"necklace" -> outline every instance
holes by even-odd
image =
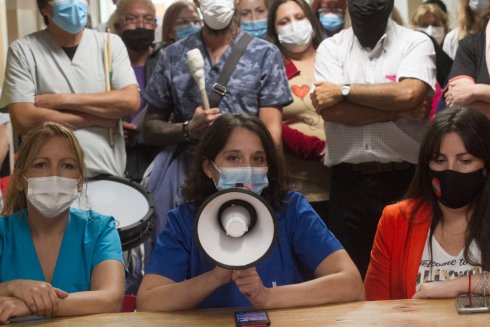
[[[456,236],[460,235],[466,232],[467,228],[466,226],[464,229],[465,230],[456,233],[450,232],[445,229],[443,224],[441,224],[441,228],[443,232],[449,235]]]

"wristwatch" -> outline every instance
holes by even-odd
[[[345,101],[347,100],[348,96],[349,96],[351,91],[350,84],[345,84],[345,85],[341,87],[340,91],[342,96],[342,100]]]

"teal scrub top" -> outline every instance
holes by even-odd
[[[105,216],[93,211],[86,211],[70,208],[69,219],[59,252],[51,283],[55,287],[70,293],[90,290],[91,275],[95,266],[104,260],[117,260],[123,263],[121,243],[115,224],[114,218]],[[11,215],[0,217],[0,283],[18,279],[46,281],[35,249],[27,219],[27,210],[22,210]]]

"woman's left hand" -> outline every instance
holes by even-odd
[[[27,316],[31,314],[30,310],[24,302],[19,299],[15,297],[0,297],[0,324],[9,324],[12,317],[18,317]]]
[[[258,309],[265,308],[267,303],[268,297],[270,290],[263,285],[262,281],[255,268],[250,268],[248,269],[235,271],[233,275],[233,279],[242,294],[247,297],[253,307]]]
[[[464,106],[474,101],[473,96],[474,90],[476,85],[471,79],[465,78],[460,78],[453,81],[449,82],[449,88],[445,95],[445,100],[448,106],[452,106],[457,105]]]
[[[453,298],[462,293],[460,285],[462,281],[458,279],[454,280],[440,281],[425,283],[422,284],[419,291],[414,294],[413,298],[417,299]]]

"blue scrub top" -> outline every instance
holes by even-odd
[[[123,263],[121,243],[115,224],[114,218],[101,215],[93,211],[86,211],[70,208],[69,219],[59,252],[51,283],[55,287],[70,293],[90,290],[91,275],[94,268],[98,263],[107,260],[117,260]],[[27,210],[23,210],[8,216],[0,217],[0,283],[18,279],[46,281],[35,249],[27,219]]]
[[[312,278],[315,270],[321,262],[331,254],[343,248],[341,244],[329,230],[302,194],[291,192],[287,196],[286,205],[283,211],[277,212],[275,218],[278,226],[278,238],[270,253],[255,267],[265,287],[279,286],[300,283]],[[215,265],[208,260],[197,244],[194,227],[194,219],[197,207],[189,204],[184,204],[170,211],[167,224],[157,240],[157,244],[151,255],[145,270],[147,274],[156,274],[164,276],[176,282],[180,282],[200,275],[213,269]],[[241,294],[235,283],[230,282],[211,293],[198,307],[202,308],[217,307],[249,307],[250,303],[245,296]]]

